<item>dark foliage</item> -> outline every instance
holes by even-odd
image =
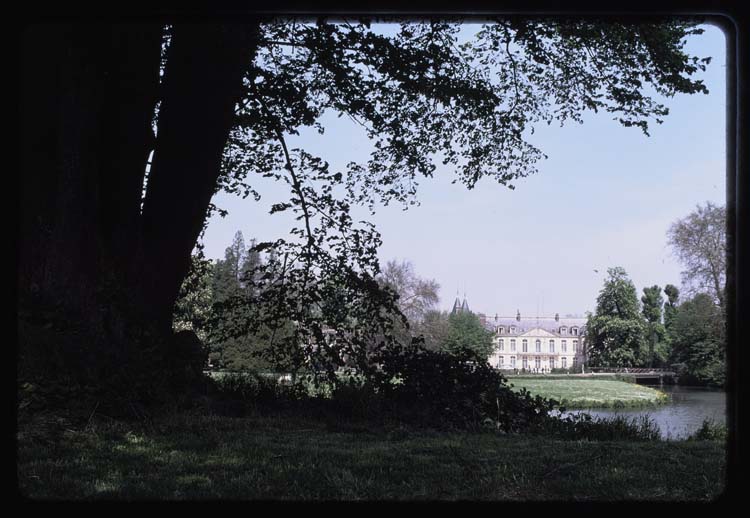
[[[190,269],[190,255],[213,207],[211,197],[221,190],[260,199],[252,178],[270,178],[288,186],[289,198],[268,207],[271,212],[291,215],[297,222],[287,238],[255,245],[252,252],[273,248],[278,254],[265,265],[266,291],[246,297],[258,310],[240,334],[266,329],[276,363],[319,368],[332,381],[338,368],[350,363],[366,370],[372,356],[392,343],[393,312],[398,316],[394,293],[377,285],[379,234],[370,222],[353,220],[351,208],[394,202],[414,206],[419,180],[433,176],[441,162],[469,189],[486,177],[511,188],[515,180],[533,173],[544,154],[527,140],[535,125],[577,120],[588,110],[609,112],[619,123],[647,131],[649,122],[660,122],[669,110],[649,95],[707,92],[701,81],[690,79],[710,61],[683,53],[684,38],[701,32],[693,19],[657,24],[608,24],[593,20],[544,20],[514,17],[488,22],[467,45],[459,42],[460,24],[437,20],[401,24],[391,36],[374,29],[369,20],[315,21],[255,19],[246,24],[66,24],[30,26],[24,33],[21,80],[22,154],[19,265],[19,315],[24,376],[43,381],[48,373],[86,385],[111,386],[114,395],[134,401],[155,400],[179,384],[192,361],[172,357],[172,315],[180,288]],[[322,116],[332,113],[352,118],[374,144],[368,160],[333,171],[323,157],[287,146],[287,137],[309,127],[323,133]]]
[[[489,425],[506,431],[520,430],[545,417],[556,404],[539,397],[534,398],[526,392],[515,394],[506,383],[506,379],[473,350],[467,349],[450,353],[426,350],[418,342],[405,347],[399,346],[387,349],[377,357],[381,368],[376,385],[386,404],[399,418],[420,423],[442,423],[446,425],[467,428]]]

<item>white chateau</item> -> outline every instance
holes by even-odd
[[[494,367],[505,370],[548,373],[555,369],[566,369],[579,372],[585,363],[585,330],[586,318],[560,318],[559,313],[552,317],[522,317],[518,310],[515,317],[501,317],[496,314],[493,318],[480,313],[478,316],[487,329],[494,333],[494,349],[488,361]],[[457,297],[452,312],[469,312],[466,298],[461,303]]]

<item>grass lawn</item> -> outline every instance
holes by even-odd
[[[583,379],[526,378],[520,377],[509,378],[509,383],[513,383],[515,391],[525,387],[531,394],[556,399],[568,408],[621,407],[637,407],[664,403],[669,400],[667,395],[655,389],[622,381],[594,379]]]
[[[95,419],[85,430],[58,428],[57,434],[41,433],[38,426],[19,427],[17,475],[20,494],[33,499],[171,499],[418,500],[705,500],[716,498],[723,490],[724,444],[717,441],[684,441],[612,442],[562,441],[544,437],[482,433],[451,433],[398,428],[378,431],[299,418],[237,418],[180,415],[159,418],[147,426]]]

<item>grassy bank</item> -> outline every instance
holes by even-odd
[[[558,400],[567,408],[599,408],[642,407],[666,403],[669,399],[668,395],[655,389],[622,381],[589,378],[581,379],[527,377],[516,376],[508,380],[513,384],[515,390],[527,389],[531,394]]]
[[[723,487],[724,445],[720,441],[648,442],[606,441],[565,441],[536,436],[438,432],[400,428],[374,430],[309,419],[264,417],[234,418],[178,414],[141,425],[95,419],[83,430],[60,427],[56,434],[42,433],[39,426],[19,428],[18,483],[22,495],[36,499],[207,499],[378,500],[708,500],[720,495]]]

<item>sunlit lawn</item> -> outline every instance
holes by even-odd
[[[513,377],[508,381],[514,385],[515,390],[525,388],[534,395],[540,395],[546,398],[552,398],[560,401],[569,408],[607,407],[620,406],[642,406],[667,402],[668,396],[658,390],[636,384],[622,381],[590,379],[554,379]]]

